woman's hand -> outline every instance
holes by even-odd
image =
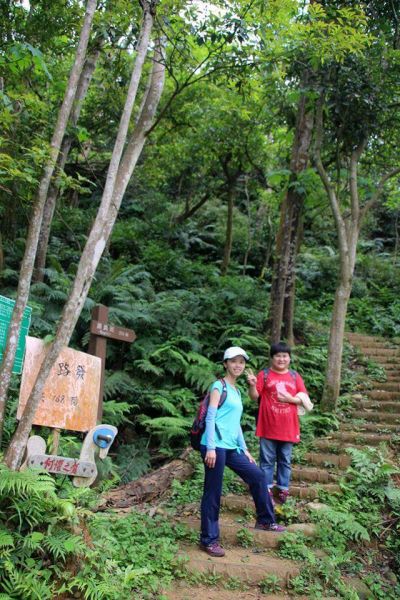
[[[210,468],[214,468],[215,467],[216,459],[216,451],[214,450],[207,450],[204,461],[206,465]]]
[[[256,460],[252,457],[251,453],[247,450],[245,450],[244,453],[246,455],[250,462],[256,464]]]

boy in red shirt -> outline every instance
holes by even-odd
[[[302,378],[298,373],[289,369],[291,357],[291,348],[282,342],[271,345],[270,351],[271,361],[270,368],[261,370],[256,377],[249,369],[247,376],[250,397],[254,400],[259,400],[259,412],[256,430],[256,434],[260,439],[260,466],[265,472],[268,489],[271,497],[274,483],[275,463],[276,465],[276,481],[279,501],[284,504],[289,494],[289,488],[291,473],[291,460],[293,444],[300,442],[300,432],[298,412],[298,406],[310,403],[309,397]]]

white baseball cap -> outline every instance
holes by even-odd
[[[226,348],[223,359],[224,361],[230,359],[231,359],[237,356],[242,356],[246,359],[244,360],[249,360],[249,356],[248,355],[242,348],[237,346],[234,346],[227,349]]]

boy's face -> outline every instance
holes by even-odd
[[[285,352],[279,352],[274,355],[271,359],[271,365],[272,369],[278,372],[283,372],[287,371],[290,364],[290,357],[289,353]]]

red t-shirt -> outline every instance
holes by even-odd
[[[303,392],[308,393],[305,387],[303,380],[297,372],[294,378],[294,372],[279,373],[270,369],[266,378],[264,371],[258,372],[256,388],[260,397],[260,403],[258,420],[256,430],[256,435],[265,438],[296,443],[300,441],[300,432],[299,421],[296,404],[280,402],[277,398],[277,384],[284,385],[287,391],[291,396],[295,396],[299,392]]]

